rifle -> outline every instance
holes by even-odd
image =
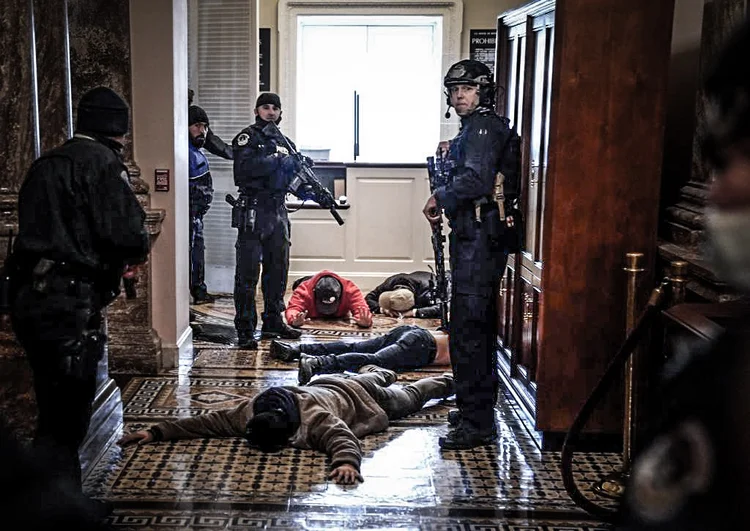
[[[336,203],[334,198],[330,191],[323,186],[315,175],[305,157],[293,148],[286,138],[280,131],[274,122],[269,122],[283,140],[288,151],[299,162],[301,169],[295,173],[294,177],[289,185],[289,191],[302,199],[307,199],[308,193],[310,197],[324,208],[328,209],[339,225],[343,225],[344,221],[336,210]]]
[[[432,224],[432,234],[431,239],[434,253],[435,269],[435,289],[437,297],[441,310],[441,329],[448,330],[449,321],[448,316],[448,303],[447,280],[444,259],[444,250],[445,236],[442,231],[442,218],[439,222]],[[435,159],[433,156],[427,158],[427,165],[430,189],[431,193],[434,194],[437,188],[447,185],[452,167],[452,162],[442,158]]]

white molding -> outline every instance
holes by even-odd
[[[161,370],[166,370],[178,367],[180,359],[184,359],[188,357],[193,358],[193,332],[192,327],[188,326],[179,337],[175,345],[162,343],[161,360]]]
[[[446,72],[450,66],[461,58],[461,42],[463,23],[463,0],[443,0],[431,1],[409,0],[390,0],[379,2],[367,0],[330,1],[324,0],[278,0],[278,75],[279,85],[278,92],[281,98],[285,114],[289,116],[295,116],[296,105],[297,39],[297,17],[301,15],[394,15],[443,16],[443,47],[441,72]],[[457,124],[441,119],[440,133],[443,140],[453,137],[457,130]],[[286,134],[292,138],[296,137],[296,120],[290,119],[285,124]],[[436,92],[442,87],[435,87]]]

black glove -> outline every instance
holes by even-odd
[[[281,158],[280,163],[280,169],[284,174],[291,175],[295,173],[301,169],[301,164],[297,158],[293,156],[286,155]]]
[[[311,158],[307,156],[304,156],[304,160],[307,166],[312,167],[314,166],[314,160]]]

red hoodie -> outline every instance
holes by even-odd
[[[300,311],[306,310],[308,317],[313,318],[320,317],[316,308],[313,290],[318,279],[324,276],[330,276],[338,280],[342,286],[342,294],[335,317],[345,317],[350,311],[355,319],[359,319],[364,316],[372,316],[369,308],[360,289],[351,281],[340,276],[330,270],[323,270],[310,279],[303,282],[294,290],[285,312],[286,322],[291,322]]]

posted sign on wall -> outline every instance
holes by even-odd
[[[496,36],[497,33],[495,29],[489,29],[485,30],[477,29],[470,29],[470,59],[482,62],[488,66],[494,74],[495,60]]]

